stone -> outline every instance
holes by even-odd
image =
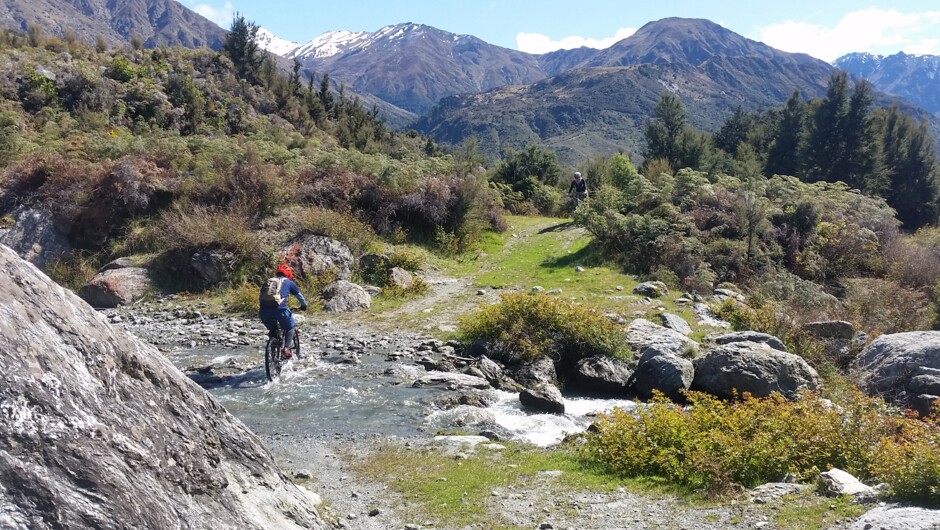
[[[745,298],[742,294],[730,289],[718,288],[713,291],[715,297],[717,301],[721,302],[725,300],[730,298],[742,303],[745,302]]]
[[[638,397],[645,400],[652,398],[654,390],[662,393],[670,399],[677,402],[685,401],[683,391],[688,390],[693,380],[694,372],[692,361],[670,353],[664,353],[654,348],[649,348],[643,353],[629,381],[629,390]]]
[[[655,347],[661,351],[680,356],[687,356],[698,349],[699,344],[679,332],[655,324],[645,319],[640,318],[632,321],[628,327],[626,341],[636,352],[642,352],[651,347]]]
[[[227,280],[234,269],[237,259],[233,252],[217,249],[210,249],[208,250],[198,250],[193,253],[190,258],[190,265],[199,279],[199,283],[205,287],[210,287]]]
[[[643,282],[636,285],[632,292],[635,294],[652,298],[657,298],[663,296],[668,295],[668,288],[665,283],[658,281],[653,281],[649,282]]]
[[[763,343],[777,350],[787,352],[786,347],[780,339],[771,335],[754,331],[739,331],[718,335],[713,338],[715,343],[721,345],[739,342]]]
[[[142,298],[152,286],[146,268],[128,267],[117,269],[110,269],[97,274],[86,284],[79,289],[78,295],[94,308],[112,308],[122,305],[127,305]]]
[[[849,496],[866,495],[874,495],[874,489],[864,484],[855,477],[847,472],[837,468],[833,468],[828,471],[820,473],[819,481],[820,483],[820,489],[828,495],[832,496],[851,495]]]
[[[485,389],[490,387],[489,382],[483,378],[465,374],[450,372],[443,372],[433,371],[411,383],[413,387],[441,386],[451,388],[468,389],[466,388]]]
[[[117,269],[127,268],[137,266],[133,258],[129,257],[120,257],[106,264],[100,268],[97,272],[103,272],[108,270]]]
[[[851,364],[860,376],[860,384],[868,393],[881,395],[897,402],[904,402],[907,398],[907,390],[912,378],[922,373],[917,371],[922,367],[940,371],[940,331],[915,331],[880,336],[871,342]]]
[[[711,394],[723,398],[730,398],[747,392],[756,397],[766,397],[776,391],[791,399],[801,390],[817,390],[819,386],[818,374],[801,357],[774,349],[764,343],[736,342],[719,346],[693,361],[695,371],[691,389]]]
[[[259,438],[228,412],[210,394],[186,378],[158,349],[114,325],[68,290],[57,285],[6,247],[0,247],[0,362],[6,369],[0,372],[0,409],[9,421],[0,421],[0,489],[3,493],[0,526],[17,530],[29,528],[105,528],[130,525],[139,528],[178,528],[181,524],[194,528],[328,528],[315,511],[320,497],[291,483]],[[32,347],[37,337],[41,337],[41,347]]]
[[[350,276],[354,260],[351,252],[345,244],[324,236],[308,234],[294,240],[280,250],[279,255],[283,261],[292,267],[297,277],[313,277],[333,271],[339,280],[346,280]]]
[[[809,490],[811,486],[806,484],[778,482],[763,484],[753,489],[750,494],[755,503],[759,499],[765,502],[772,500],[778,499],[787,495],[798,495]]]
[[[816,337],[824,339],[838,339],[851,340],[855,335],[856,331],[854,327],[851,323],[844,321],[818,321],[808,323],[803,325],[803,330],[808,333]]]
[[[848,530],[935,530],[940,528],[940,510],[933,510],[924,508],[888,505],[875,507],[864,514],[850,525]]]
[[[354,312],[367,309],[371,306],[371,297],[361,286],[345,280],[339,280],[330,284],[323,289],[321,295],[326,301],[323,308],[327,312]]]
[[[568,385],[574,388],[588,392],[618,396],[623,396],[626,392],[628,383],[631,373],[629,366],[624,362],[610,356],[598,355],[579,360],[576,364]]]
[[[699,319],[699,324],[722,329],[728,329],[732,326],[729,322],[719,319],[707,304],[697,302],[699,303],[693,303],[693,311]]]
[[[520,402],[527,407],[546,412],[563,414],[565,410],[564,400],[560,391],[555,385],[548,383],[543,383],[533,388],[527,388],[522,390],[519,395]]]
[[[415,283],[415,277],[411,272],[399,267],[394,267],[389,270],[388,279],[388,285],[405,290],[412,288]]]
[[[687,322],[680,316],[669,313],[663,313],[659,315],[663,327],[676,331],[687,336],[694,332]]]
[[[44,267],[46,263],[55,261],[65,256],[72,248],[66,235],[61,232],[56,228],[53,217],[53,213],[45,209],[39,209],[27,207],[18,207],[10,214],[14,221],[10,225],[0,227],[0,244],[8,246],[22,258],[40,268]]]
[[[544,355],[530,362],[519,365],[506,367],[505,373],[520,385],[527,388],[534,388],[542,384],[555,384],[557,380],[557,372],[553,361]]]

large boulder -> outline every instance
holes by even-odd
[[[692,361],[669,353],[663,353],[653,348],[646,350],[640,359],[629,381],[629,388],[631,392],[641,399],[650,399],[655,391],[659,391],[674,401],[684,401],[683,391],[688,390],[693,380],[694,370]]]
[[[571,377],[567,385],[572,388],[594,393],[622,396],[626,393],[628,382],[631,375],[630,367],[625,362],[610,356],[601,355],[584,358],[578,361],[575,366]]]
[[[668,288],[665,283],[658,281],[651,281],[649,282],[644,282],[640,283],[634,287],[633,292],[635,294],[652,298],[657,298],[663,296],[668,295]]]
[[[38,528],[298,528],[327,529],[316,512],[317,496],[297,486],[281,472],[259,438],[232,416],[208,393],[184,376],[157,349],[115,326],[68,290],[61,288],[6,247],[0,246],[0,361],[0,411],[5,420],[0,422],[0,526],[16,530]]]
[[[280,258],[290,265],[299,277],[310,277],[333,271],[337,279],[344,280],[348,279],[351,273],[354,262],[353,256],[350,250],[345,244],[324,236],[307,234],[292,241],[280,250]]]
[[[690,335],[693,331],[690,325],[681,317],[677,315],[669,313],[661,313],[659,316],[663,326],[678,332],[686,336]]]
[[[937,530],[940,526],[940,510],[933,510],[921,507],[889,505],[877,506],[863,515],[849,526],[849,530]]]
[[[199,279],[199,283],[205,287],[211,287],[227,280],[234,269],[237,259],[233,252],[217,249],[204,249],[195,251],[190,258],[190,265]]]
[[[713,337],[715,343],[721,345],[739,342],[744,342],[763,343],[777,350],[787,352],[786,346],[780,339],[770,334],[753,331],[740,331],[721,334]]]
[[[557,381],[557,373],[555,365],[551,358],[545,356],[541,356],[531,361],[523,364],[507,366],[505,373],[520,385],[526,388],[534,388],[542,384],[550,384],[554,385]]]
[[[626,340],[630,347],[641,353],[650,348],[655,348],[662,352],[682,356],[687,356],[698,349],[698,343],[676,331],[653,323],[645,319],[634,319],[627,328]]]
[[[371,303],[371,296],[360,286],[345,280],[338,280],[325,287],[321,295],[326,301],[323,309],[327,312],[354,312],[370,308]]]
[[[924,368],[940,370],[940,331],[916,331],[881,336],[872,341],[859,355],[854,361],[852,365],[859,375],[861,384],[869,393],[881,395],[902,402],[908,398],[909,388],[913,378],[924,373],[918,370]]]
[[[26,207],[21,207],[14,210],[11,215],[12,223],[0,225],[0,243],[11,248],[24,259],[41,268],[48,262],[54,261],[64,256],[71,250],[71,246],[66,235],[59,231],[55,226],[52,213],[44,209],[37,209]]]
[[[765,397],[777,391],[787,397],[793,397],[801,390],[815,390],[819,388],[818,376],[815,370],[804,361],[801,357],[774,349],[764,343],[736,342],[717,347],[694,361],[695,372],[691,389],[708,393],[723,398],[732,398],[737,390],[738,394],[747,392],[756,397]]]
[[[152,286],[146,269],[137,267],[126,267],[124,268],[108,269],[95,275],[88,283],[79,289],[78,295],[94,308],[112,308],[122,305],[127,305],[143,297]]]
[[[399,267],[392,267],[388,273],[388,278],[387,282],[389,286],[395,287],[404,290],[411,289],[415,284],[415,277],[411,272]]]
[[[554,384],[544,383],[532,388],[527,388],[522,390],[519,395],[520,402],[524,406],[546,412],[563,414],[565,410],[564,400],[560,391]]]
[[[851,340],[857,332],[851,323],[844,321],[818,321],[808,323],[803,325],[803,330],[808,333],[816,337],[823,339],[838,339]]]

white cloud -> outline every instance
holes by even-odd
[[[790,52],[802,52],[827,61],[831,61],[849,52],[867,52],[879,54],[892,54],[901,51],[919,54],[940,54],[940,40],[935,37],[940,31],[940,11],[931,11],[919,13],[902,13],[896,10],[872,8],[848,13],[834,27],[791,21],[768,26],[760,30],[754,38],[776,48]]]
[[[621,28],[613,36],[601,39],[596,39],[577,36],[568,36],[554,42],[547,36],[535,33],[519,33],[516,37],[517,47],[519,51],[535,54],[540,54],[563,49],[572,49],[584,46],[599,49],[603,49],[611,46],[617,42],[626,38],[636,32],[636,28]]]
[[[192,0],[186,0],[185,3],[190,9],[208,19],[223,28],[228,29],[231,25],[235,11],[231,2],[226,1],[220,8],[213,5]]]

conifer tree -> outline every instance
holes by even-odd
[[[806,114],[806,107],[797,89],[789,98],[777,124],[773,141],[767,154],[765,169],[765,175],[783,175],[796,176],[801,174],[801,161],[799,156],[801,152],[805,134]]]
[[[222,53],[228,56],[232,61],[238,73],[254,82],[257,78],[258,70],[265,55],[259,49],[257,38],[258,26],[253,22],[246,21],[244,17],[236,12],[229,32],[225,37],[222,47]]]
[[[685,113],[680,100],[670,92],[664,92],[655,108],[655,118],[648,121],[645,129],[646,149],[644,153],[644,159],[649,160],[660,158],[667,159],[673,167],[681,167],[677,163],[680,145],[680,137],[685,128]]]
[[[838,166],[846,159],[845,130],[846,117],[849,111],[849,99],[848,74],[843,71],[836,71],[830,77],[827,94],[812,116],[812,121],[805,153],[806,168],[805,179],[811,182],[820,181],[832,182],[841,178],[837,173]]]
[[[901,112],[896,104],[883,113],[883,128],[884,162],[887,178],[890,184],[886,199],[889,205],[896,209],[898,218],[906,229],[912,230],[927,224],[936,222],[939,171],[933,142],[925,123],[916,123],[912,117]]]

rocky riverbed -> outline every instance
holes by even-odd
[[[289,476],[324,498],[323,513],[337,528],[374,529],[413,528],[441,528],[438,523],[402,509],[404,502],[387,485],[356,473],[354,463],[387,446],[465,456],[495,443],[484,437],[434,439],[437,430],[451,430],[478,415],[492,418],[501,398],[496,391],[467,389],[450,380],[417,389],[411,384],[428,373],[426,368],[446,358],[460,360],[454,346],[414,332],[379,333],[362,326],[309,314],[302,326],[302,359],[291,362],[280,381],[267,383],[260,361],[266,331],[254,320],[206,314],[207,306],[191,305],[171,298],[104,312],[109,320],[159,347],[187,375],[215,395],[226,408],[259,434]],[[631,528],[717,529],[780,528],[776,514],[797,507],[814,507],[831,502],[794,484],[771,485],[733,500],[702,506],[669,497],[641,495],[622,489],[613,492],[567,491],[549,470],[538,478],[491,494],[490,506],[509,527],[592,529]],[[831,520],[830,529],[909,528],[940,528],[938,512],[874,503],[866,516],[858,520]],[[496,439],[525,437],[493,421],[487,434]],[[570,419],[572,431],[585,428],[589,407]],[[535,430],[545,427],[536,421],[521,428]]]

